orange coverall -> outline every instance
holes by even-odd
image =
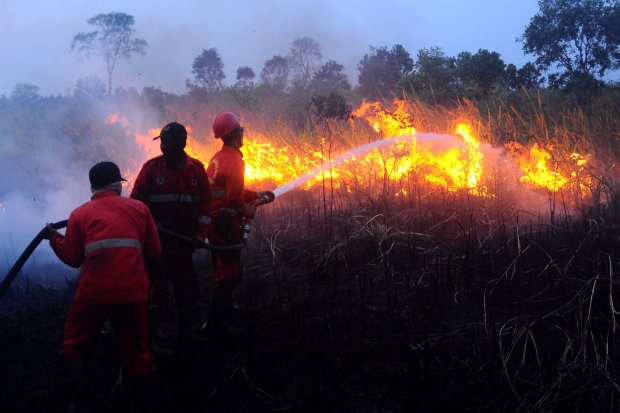
[[[50,239],[50,245],[57,256],[67,265],[81,268],[77,291],[66,320],[62,352],[62,357],[81,359],[93,352],[103,324],[108,317],[118,339],[122,365],[131,374],[148,374],[155,369],[148,345],[148,312],[149,288],[161,286],[161,247],[156,227],[150,212],[143,203],[122,197],[113,191],[103,191],[94,193],[92,200],[75,209],[70,215],[65,235],[55,232]]]
[[[221,150],[216,153],[209,162],[207,173],[211,187],[212,201],[209,206],[209,215],[212,220],[208,238],[210,243],[217,245],[230,245],[240,243],[242,239],[241,229],[243,217],[247,217],[246,204],[257,198],[257,192],[244,189],[245,163],[241,152],[238,148],[224,144]],[[231,293],[242,277],[241,256],[241,250],[234,251],[212,252],[211,257],[215,275],[215,283],[213,287],[213,293]]]

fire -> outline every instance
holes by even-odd
[[[378,102],[363,102],[353,113],[352,118],[368,124],[376,135],[368,137],[368,132],[354,136],[359,140],[364,139],[368,142],[353,150],[350,145],[343,145],[344,139],[333,139],[332,155],[325,152],[325,137],[321,144],[283,142],[279,144],[270,137],[252,129],[252,124],[246,127],[247,135],[241,150],[246,163],[245,178],[249,186],[265,188],[278,188],[297,179],[301,189],[312,189],[324,185],[350,192],[362,190],[370,193],[400,196],[412,194],[414,186],[422,186],[430,190],[439,189],[450,192],[464,191],[474,196],[495,197],[490,188],[497,188],[497,167],[506,167],[510,172],[502,177],[507,184],[519,184],[531,190],[542,189],[554,192],[568,188],[578,188],[583,195],[591,184],[585,169],[587,163],[585,155],[573,152],[563,156],[551,146],[532,145],[528,148],[516,143],[507,144],[505,148],[493,148],[488,144],[482,144],[470,121],[456,122],[450,134],[421,133],[417,131],[429,125],[414,125],[415,119],[408,111],[406,102],[396,99],[391,110],[386,110]],[[207,165],[209,160],[222,143],[210,139],[207,145],[194,138],[191,125],[186,125],[188,132],[187,153]],[[159,128],[152,128],[144,134],[134,133],[135,138],[150,158],[160,154],[158,142],[151,139],[159,133]],[[110,121],[124,123],[122,116],[109,116]],[[500,166],[497,152],[503,153]],[[355,151],[363,146],[364,151]]]
[[[568,184],[577,180],[577,184],[581,191],[586,193],[591,183],[591,178],[585,173],[585,167],[587,162],[585,156],[574,152],[570,154],[567,161],[562,165],[559,158],[554,159],[551,154],[554,149],[553,145],[549,145],[547,149],[541,148],[536,142],[528,150],[518,143],[509,143],[506,148],[512,151],[519,166],[524,173],[520,178],[521,182],[556,192],[563,188]]]
[[[387,137],[412,135],[416,133],[416,129],[413,125],[412,116],[406,111],[406,102],[397,98],[394,102],[395,107],[393,111],[389,112],[383,109],[380,103],[376,102],[369,102],[363,101],[360,107],[351,114],[355,117],[362,118],[368,121],[376,132],[378,132]]]

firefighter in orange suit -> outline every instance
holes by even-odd
[[[212,200],[209,211],[212,222],[208,238],[211,244],[224,246],[242,243],[242,224],[244,218],[253,218],[256,208],[252,202],[260,198],[272,203],[275,197],[271,191],[252,191],[244,188],[245,163],[240,149],[243,145],[243,129],[237,116],[230,112],[221,112],[215,118],[212,125],[214,137],[223,140],[222,149],[215,154],[210,161],[207,170],[211,187]],[[207,326],[209,335],[219,336],[234,333],[228,321],[229,312],[231,308],[233,291],[242,278],[241,250],[232,251],[212,251],[211,258],[215,280],[211,292],[211,302]]]
[[[172,121],[163,127],[159,136],[162,154],[146,162],[138,174],[130,196],[145,203],[150,209],[157,224],[165,229],[202,242],[206,239],[209,225],[208,206],[211,195],[207,174],[201,161],[188,156],[185,152],[187,133],[185,126]],[[196,341],[204,338],[192,329],[193,313],[193,306],[199,296],[199,289],[193,264],[192,255],[194,248],[193,244],[179,238],[161,233],[165,273],[172,285],[177,309],[177,332],[180,340]]]
[[[136,388],[144,388],[145,379],[156,369],[148,347],[148,304],[150,291],[152,301],[160,303],[165,301],[165,291],[162,287],[162,258],[160,242],[155,224],[150,211],[143,203],[121,196],[123,179],[117,166],[111,162],[102,162],[93,166],[89,173],[92,195],[91,201],[80,206],[70,214],[64,237],[51,226],[47,225],[50,244],[56,255],[67,265],[81,268],[76,295],[67,315],[61,356],[67,360],[67,366],[74,390],[72,408],[76,408],[83,399],[86,389],[87,368],[104,322],[109,319],[118,341],[122,366]],[[142,402],[147,402],[143,393]]]

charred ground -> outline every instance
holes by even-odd
[[[245,334],[226,344],[178,346],[171,333],[163,339],[177,351],[175,357],[161,359],[153,400],[156,411],[204,412],[313,411],[397,412],[426,411],[594,411],[618,409],[620,397],[617,385],[616,320],[618,249],[620,245],[614,210],[552,219],[543,215],[520,221],[512,214],[487,220],[479,217],[475,205],[466,211],[448,205],[414,213],[396,205],[372,205],[332,215],[328,223],[317,213],[281,203],[266,211],[257,220],[250,247],[245,251],[246,277],[236,296],[238,324],[245,326]],[[63,290],[25,283],[24,274],[2,302],[0,352],[0,410],[15,412],[62,411],[68,389],[58,354],[64,318],[72,297],[72,281]],[[94,364],[93,393],[100,411],[110,411],[108,406],[118,404],[116,347],[112,334],[104,334]],[[196,262],[207,290],[210,280],[204,254]],[[208,303],[197,306],[198,319],[206,319]],[[168,311],[163,322],[172,331],[174,314]]]

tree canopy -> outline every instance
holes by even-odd
[[[610,69],[618,66],[620,62],[620,2],[605,0],[539,0],[539,13],[532,17],[523,35],[519,40],[523,43],[524,53],[536,55],[536,64],[544,71],[555,67],[560,71],[551,76],[560,86],[572,79],[589,78],[595,75],[602,77]]]
[[[369,98],[376,98],[382,96],[386,96],[394,92],[401,82],[413,69],[413,61],[408,53],[402,46],[397,44],[390,50],[385,47],[375,48],[371,48],[371,52],[365,55],[358,65],[359,73],[358,80],[362,93]]]
[[[319,43],[313,39],[308,37],[301,37],[294,40],[291,47],[288,55],[289,69],[292,70],[293,79],[300,87],[304,88],[308,86],[311,80],[317,65],[320,63],[322,56]]]
[[[194,59],[192,66],[192,72],[198,85],[204,87],[207,91],[212,92],[222,88],[222,82],[225,77],[223,70],[224,66],[220,56],[215,47],[207,50],[203,48],[202,52]]]
[[[332,59],[321,66],[315,73],[310,86],[317,94],[324,95],[334,92],[349,91],[351,88],[351,84],[349,83],[347,75],[343,72],[345,67]]]
[[[288,84],[290,70],[288,61],[284,56],[276,55],[266,61],[261,72],[261,81],[279,90],[284,90]]]
[[[74,37],[70,48],[89,57],[94,56],[100,57],[105,61],[108,77],[108,94],[111,94],[112,86],[112,77],[116,64],[119,59],[128,59],[134,54],[144,54],[147,43],[144,39],[133,38],[134,31],[134,17],[121,12],[113,12],[106,14],[99,14],[91,18],[86,22],[90,25],[95,26],[97,30],[89,32],[80,32]]]

